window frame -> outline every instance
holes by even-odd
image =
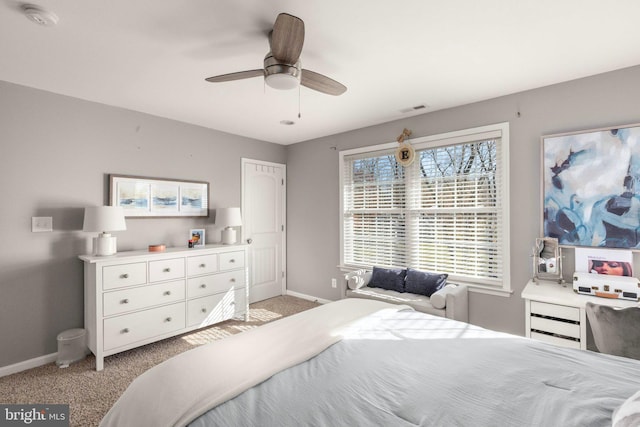
[[[510,223],[509,210],[510,202],[509,179],[509,122],[488,125],[416,138],[412,138],[410,142],[416,150],[420,150],[461,144],[477,141],[483,138],[483,134],[501,132],[500,141],[501,161],[498,167],[502,184],[500,205],[502,220],[500,224],[502,239],[502,277],[501,286],[491,285],[464,280],[455,280],[455,283],[467,284],[474,291],[496,295],[507,296],[512,293],[510,275]],[[340,245],[340,261],[339,268],[344,271],[350,271],[363,267],[345,264],[345,249],[344,192],[344,166],[345,158],[355,155],[359,156],[374,157],[378,151],[381,155],[398,147],[398,142],[391,142],[381,144],[340,151],[339,156],[339,199]]]

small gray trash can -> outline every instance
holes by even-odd
[[[58,351],[56,364],[61,368],[66,368],[72,363],[82,360],[86,357],[87,353],[86,338],[86,330],[79,328],[62,331],[57,337],[58,347]]]

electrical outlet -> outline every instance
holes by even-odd
[[[337,288],[337,280],[334,278],[332,278],[331,282],[332,288]]]
[[[32,232],[52,232],[52,217],[32,217]]]

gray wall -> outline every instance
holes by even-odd
[[[501,122],[510,122],[510,157],[511,285],[514,293],[509,297],[470,293],[470,322],[486,327],[524,335],[524,304],[520,294],[531,275],[531,249],[540,227],[540,139],[541,135],[640,122],[638,103],[640,96],[640,66],[609,73],[441,111],[426,114],[289,146],[287,151],[288,185],[288,286],[290,290],[334,301],[341,297],[342,289],[331,289],[331,278],[342,278],[341,271],[336,267],[339,263],[339,216],[338,153],[342,150],[394,141],[405,127],[412,130],[414,138]],[[567,249],[565,262],[566,272],[573,273],[573,250]]]
[[[286,147],[227,134],[166,119],[0,82],[0,185],[2,197],[0,204],[0,367],[56,352],[58,332],[83,325],[83,269],[77,256],[90,251],[90,233],[81,232],[84,206],[107,204],[109,173],[208,181],[211,189],[211,207],[240,206],[240,157],[283,163],[286,159]],[[170,246],[185,245],[190,228],[205,226],[208,232],[208,242],[220,235],[208,219],[127,219],[127,231],[117,232],[119,250],[145,249],[149,244],[164,243]],[[52,216],[54,232],[31,233],[31,216]]]
[[[212,207],[240,205],[240,157],[245,157],[287,164],[288,286],[291,291],[330,300],[340,299],[342,289],[331,289],[331,277],[342,282],[339,268],[339,219],[338,154],[340,150],[394,141],[405,126],[417,137],[506,121],[511,125],[511,275],[513,296],[504,297],[475,293],[470,295],[470,322],[520,334],[524,333],[524,305],[519,295],[531,274],[529,254],[540,224],[540,135],[553,133],[640,122],[636,100],[640,99],[640,66],[619,71],[397,121],[285,147],[210,130],[191,125],[0,82],[0,184],[2,199],[0,206],[0,367],[56,352],[56,336],[60,331],[83,325],[82,265],[77,256],[90,250],[89,234],[81,232],[83,206],[105,204],[108,187],[106,175],[112,173],[210,181]],[[120,250],[141,249],[152,243],[183,245],[189,228],[205,226],[210,236],[217,237],[212,224],[203,219],[129,219],[126,231],[116,233]],[[53,216],[53,233],[30,233],[31,216]],[[565,265],[572,272],[572,250],[568,250]]]

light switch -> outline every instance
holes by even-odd
[[[52,217],[32,217],[32,232],[52,232]]]

